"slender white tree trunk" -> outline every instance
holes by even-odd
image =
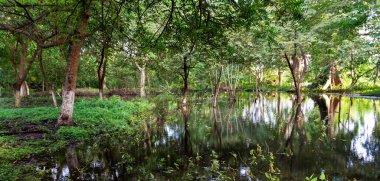
[[[21,99],[20,92],[21,91],[17,90],[15,92],[15,107],[20,107],[21,103]]]
[[[146,76],[145,71],[145,67],[140,70],[141,75],[140,80],[140,95],[141,97],[145,97],[146,96],[145,85]]]
[[[57,107],[58,106],[55,94],[53,90],[50,91],[53,101],[54,107]]]
[[[144,63],[141,67],[137,62],[135,62],[136,66],[140,72],[140,85],[139,83],[140,91],[140,97],[144,97],[146,96],[145,85],[146,76],[145,69],[145,65]]]

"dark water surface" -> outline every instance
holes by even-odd
[[[194,98],[191,103],[189,114],[182,114],[178,108],[177,101],[163,98],[155,100],[154,115],[144,122],[142,134],[136,137],[123,133],[97,138],[92,142],[74,145],[50,158],[41,158],[35,172],[47,171],[45,178],[49,180],[64,180],[76,178],[87,180],[187,180],[215,180],[228,177],[239,180],[266,180],[264,172],[268,171],[268,164],[257,165],[258,169],[253,171],[251,150],[257,150],[259,144],[264,153],[272,152],[275,158],[275,166],[281,171],[277,176],[282,180],[303,180],[310,175],[319,176],[322,170],[330,180],[346,180],[355,178],[359,180],[380,180],[380,126],[379,122],[380,110],[380,100],[353,98],[337,95],[306,95],[299,107],[291,94],[245,94],[239,95],[234,105],[222,98],[216,109],[210,106],[209,99]]]

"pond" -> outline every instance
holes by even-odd
[[[380,115],[380,101],[371,99],[355,98],[339,95],[304,95],[302,102],[298,104],[293,95],[285,93],[273,93],[261,94],[241,93],[235,103],[228,102],[226,98],[221,97],[217,108],[210,107],[209,98],[193,97],[191,103],[188,114],[180,110],[176,100],[163,98],[154,100],[156,104],[154,111],[154,116],[144,122],[143,131],[138,137],[121,133],[114,135],[107,135],[97,138],[93,142],[71,145],[64,150],[51,157],[37,160],[36,172],[47,172],[44,179],[51,180],[65,180],[78,178],[82,180],[222,180],[230,179],[245,180],[267,180],[269,176],[277,177],[281,180],[303,180],[312,175],[317,178],[323,172],[329,180],[346,180],[355,178],[359,180],[380,180],[380,126],[378,119]]]

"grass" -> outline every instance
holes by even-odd
[[[361,95],[366,96],[380,96],[380,89],[378,90],[371,90],[363,92]]]
[[[117,131],[121,131],[130,133],[141,129],[140,122],[150,116],[151,105],[146,101],[135,99],[131,101],[125,101],[117,97],[113,97],[104,100],[92,99],[80,99],[75,103],[74,114],[75,126],[64,126],[57,128],[54,126],[59,114],[60,108],[46,106],[46,102],[51,99],[39,97],[35,98],[24,99],[27,106],[37,102],[42,103],[35,107],[13,108],[13,103],[11,98],[0,98],[0,180],[14,180],[21,179],[16,176],[22,173],[32,173],[30,166],[22,165],[18,164],[35,156],[39,156],[53,153],[64,147],[71,142],[85,141],[89,141],[95,136],[104,133],[110,134]],[[26,137],[22,131],[26,131],[31,130],[39,136],[36,137]]]
[[[24,108],[36,107],[47,106],[53,106],[53,102],[51,97],[32,97],[28,98],[22,98],[21,101],[21,106]],[[14,108],[15,98],[13,97],[8,97],[6,98],[0,98],[0,109],[5,109]],[[58,103],[60,103],[62,98],[58,97],[57,98]]]
[[[332,89],[325,90],[321,90],[321,87],[312,88],[306,86],[302,87],[302,91],[306,93],[306,92],[323,93],[333,92],[338,93],[352,93],[359,94],[363,96],[380,96],[380,86],[371,84],[367,84],[363,83],[362,84],[358,84],[352,88],[350,90],[348,86],[344,87],[335,87]],[[295,91],[294,87],[290,84],[284,84],[283,86],[273,85],[267,84],[269,85],[264,85],[259,89],[266,91]],[[252,91],[252,87],[245,87],[244,91],[245,90],[248,91]]]

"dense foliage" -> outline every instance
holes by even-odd
[[[213,78],[216,70],[221,66],[225,69],[232,64],[239,67],[239,72],[243,73],[237,86],[247,88],[254,88],[257,82],[262,90],[271,85],[277,85],[280,77],[282,85],[292,86],[292,81],[283,52],[299,54],[297,47],[303,46],[304,54],[310,57],[307,63],[308,69],[304,83],[322,88],[326,81],[331,67],[336,67],[343,84],[340,89],[354,88],[360,85],[377,85],[379,72],[379,9],[376,1],[282,1],[243,1],[231,2],[183,1],[151,1],[120,1],[94,2],[90,5],[92,11],[79,67],[77,86],[99,88],[98,69],[105,65],[104,89],[127,89],[133,91],[140,87],[140,72],[136,64],[145,68],[147,91],[165,91],[182,89],[184,58],[188,57],[186,65],[189,69],[189,83],[191,89],[200,89],[211,88],[210,82]],[[46,1],[40,2],[34,1],[14,2],[10,1],[1,3],[1,18],[10,20],[2,22],[0,36],[0,74],[2,78],[0,84],[0,94],[11,94],[13,86],[17,80],[14,70],[20,63],[12,64],[11,57],[20,57],[20,53],[14,51],[18,39],[31,39],[30,45],[27,51],[28,57],[32,56],[34,48],[48,43],[37,40],[26,28],[19,31],[9,28],[19,26],[26,18],[33,18],[46,10],[55,12],[35,21],[35,29],[41,31],[57,31],[61,35],[46,40],[51,43],[71,33],[71,26],[63,28],[61,20],[72,21],[68,24],[75,24],[76,19],[66,11],[54,9],[64,6],[69,10],[75,7],[76,3]],[[67,51],[67,43],[57,43],[57,46],[42,49],[42,58],[48,80],[60,91],[64,81]],[[48,85],[41,72],[41,68],[35,60],[25,80],[34,91],[48,90]],[[221,83],[227,85],[227,80]]]

